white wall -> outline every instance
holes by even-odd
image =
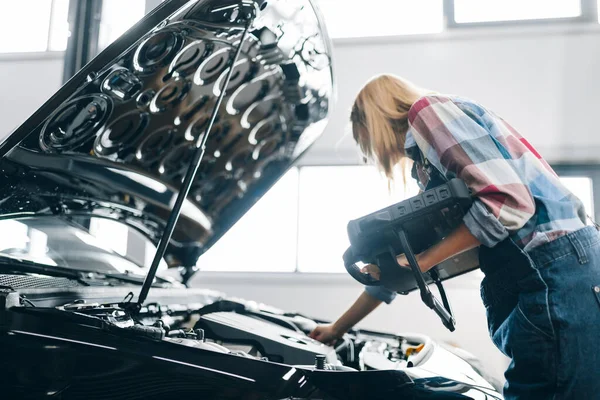
[[[500,114],[526,136],[549,161],[600,161],[600,137],[597,126],[598,107],[600,103],[600,34],[598,25],[575,28],[567,26],[551,29],[547,27],[492,29],[468,29],[464,32],[423,37],[336,42],[334,49],[339,100],[325,135],[303,162],[309,163],[332,159],[336,162],[357,162],[352,136],[342,137],[348,131],[347,121],[353,98],[364,82],[374,75],[386,72],[401,75],[420,85],[444,93],[458,94],[477,100]],[[338,147],[333,158],[330,150]]]
[[[0,55],[0,106],[0,139],[17,127],[51,96],[61,86],[63,65],[62,53],[56,54],[30,56],[26,55]]]

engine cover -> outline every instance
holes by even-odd
[[[195,328],[204,329],[206,338],[221,341],[225,346],[232,345],[249,345],[256,348],[262,356],[267,357],[270,361],[286,363],[292,365],[314,365],[316,355],[325,355],[328,364],[337,364],[337,357],[334,349],[308,337],[304,334],[255,317],[229,312],[215,312],[204,316],[195,324]]]

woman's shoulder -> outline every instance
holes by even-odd
[[[452,101],[456,96],[434,92],[428,93],[423,95],[417,99],[414,103],[412,107],[420,105],[428,105],[436,103],[442,103]]]
[[[479,103],[474,100],[464,96],[452,94],[431,93],[421,96],[413,105],[413,107],[419,105],[425,105],[451,103],[457,105],[461,105],[474,106],[483,108]]]
[[[435,105],[437,107],[442,107],[446,104],[450,104],[454,102],[459,97],[452,95],[437,93],[429,93],[422,96],[415,101],[409,110],[408,114],[410,123],[414,120],[421,111]]]
[[[478,102],[472,99],[466,97],[460,96],[451,96],[452,98],[453,103],[455,103],[459,108],[463,108],[464,107],[472,110],[476,110],[482,112],[480,113],[486,112],[486,108]]]
[[[465,96],[461,95],[443,93],[431,92],[423,95],[417,99],[413,105],[420,103],[445,103],[449,102],[457,104],[471,104],[481,106],[477,101]]]
[[[457,108],[463,112],[479,114],[480,116],[488,112],[486,108],[476,101],[466,97],[452,94],[430,93],[432,94],[427,94],[419,98],[411,107],[409,111],[409,121],[412,122],[417,116],[423,110],[433,106],[437,109],[442,108]]]

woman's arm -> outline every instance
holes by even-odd
[[[514,232],[522,228],[535,213],[536,206],[528,185],[527,176],[520,168],[520,153],[525,151],[526,147],[508,124],[498,118],[494,118],[484,109],[474,104],[456,103],[448,96],[425,96],[415,103],[409,112],[409,123],[416,143],[430,163],[446,176],[451,173],[464,181],[475,198],[473,204],[462,220],[468,229],[484,246],[493,247]],[[512,146],[514,155],[507,150]]]
[[[343,336],[343,334],[369,314],[383,302],[364,291],[349,309],[335,322],[329,325],[320,325],[311,332],[309,336],[324,343],[329,344]],[[479,246],[480,242],[468,229],[463,223],[448,236],[440,242],[416,256],[423,273],[436,265],[455,255]],[[368,265],[363,269],[377,279],[379,278],[379,271],[377,267],[372,265]],[[404,256],[398,257],[399,264],[408,267],[408,262]]]
[[[422,271],[425,272],[440,263],[462,252],[478,247],[481,243],[470,231],[463,223],[450,234],[440,242],[421,253],[416,256],[417,260]],[[405,256],[403,255],[398,258],[399,264],[403,266],[410,266]]]
[[[359,297],[337,321],[329,325],[320,325],[310,333],[310,337],[327,344],[332,343],[365,317],[369,314],[382,303],[382,301],[372,296],[366,292],[363,292]]]

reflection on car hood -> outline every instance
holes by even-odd
[[[154,242],[158,241],[194,149],[195,140],[203,134],[217,97],[224,89],[226,94],[207,143],[207,151],[187,200],[166,255],[169,261],[190,265],[260,198],[323,131],[333,98],[333,84],[330,43],[318,12],[308,0],[235,1],[211,0],[170,0],[163,3],[86,66],[36,112],[0,144],[0,218],[17,218],[35,215],[84,215],[117,219],[143,232]],[[234,4],[241,4],[258,12],[227,87],[223,88],[228,63],[242,35],[244,22],[237,19]],[[35,77],[28,81],[28,90],[35,90]]]

